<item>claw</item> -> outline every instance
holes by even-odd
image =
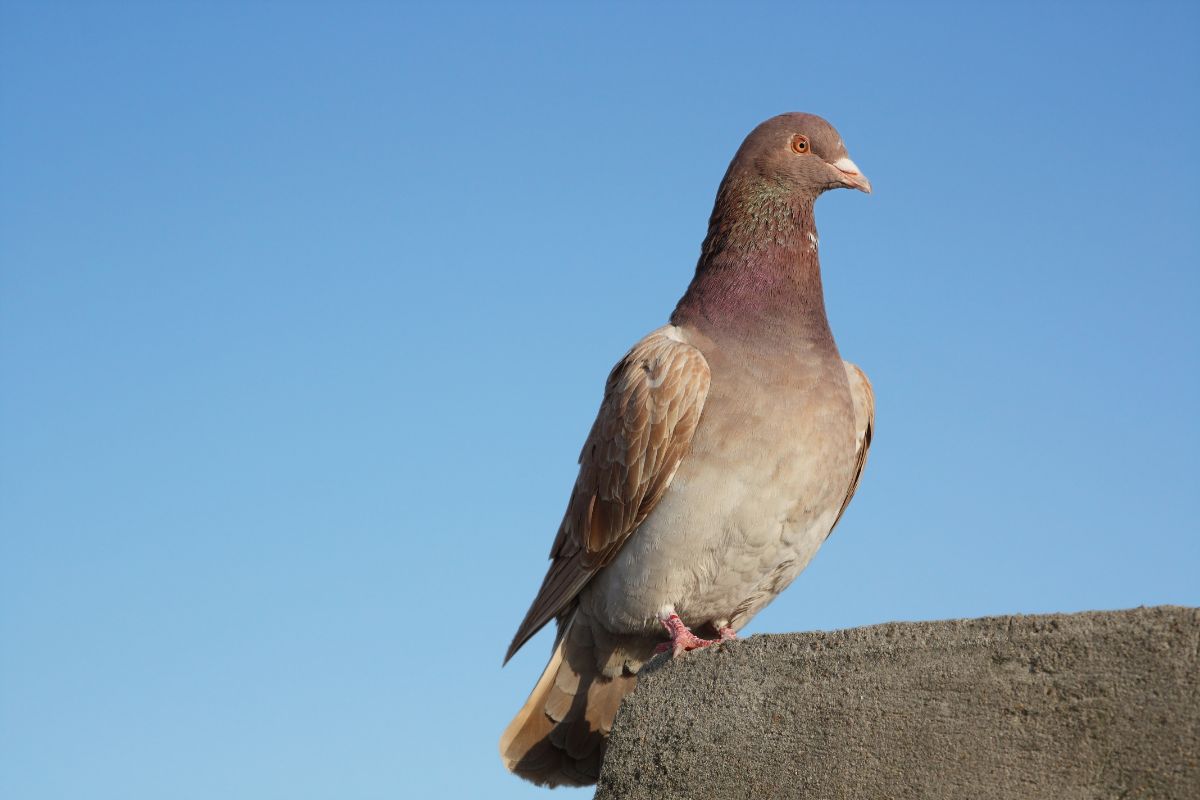
[[[722,638],[717,640],[709,640],[698,637],[685,625],[677,614],[671,613],[665,618],[660,618],[660,622],[667,631],[671,638],[671,644],[662,643],[656,648],[655,653],[665,652],[672,649],[673,657],[677,657],[689,651],[713,645],[733,637],[726,637],[722,632]]]

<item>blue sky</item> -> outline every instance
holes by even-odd
[[[0,795],[17,799],[545,797],[501,770],[495,740],[540,673],[550,645],[544,632],[501,671],[502,652],[534,593],[608,369],[634,341],[663,322],[690,278],[717,183],[742,137],[760,120],[788,109],[821,113],[837,126],[876,194],[831,193],[817,204],[829,312],[843,354],[867,370],[878,397],[877,433],[867,473],[850,512],[806,573],[750,626],[750,633],[829,629],[890,621],[1200,602],[1197,508],[1200,111],[1200,15],[1195,4],[811,5],[445,5],[435,12],[392,5],[6,3],[0,5],[0,652]]]

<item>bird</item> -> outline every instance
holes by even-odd
[[[622,698],[635,687],[639,670],[658,652],[669,650],[674,657],[730,639],[803,571],[844,513],[863,474],[874,426],[874,392],[862,369],[842,359],[827,321],[813,207],[820,194],[837,187],[872,192],[834,127],[818,115],[795,112],[775,116],[756,126],[742,142],[720,183],[693,278],[666,323],[637,342],[609,373],[598,413],[580,454],[578,475],[550,553],[548,573],[506,652],[504,663],[552,619],[558,626],[551,657],[527,701],[501,735],[500,753],[507,770],[543,786],[590,785],[598,779],[608,735]]]

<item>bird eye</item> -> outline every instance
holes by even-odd
[[[790,145],[793,152],[800,154],[806,154],[810,151],[809,138],[801,134],[797,134],[792,137]]]

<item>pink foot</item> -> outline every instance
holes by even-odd
[[[671,644],[664,643],[657,646],[655,652],[660,653],[671,650],[674,658],[686,652],[715,644],[733,637],[725,637],[723,628],[721,640],[708,640],[698,637],[685,625],[677,614],[672,613],[665,619],[660,619],[661,623],[667,631],[671,638]]]
[[[721,627],[718,632],[720,637],[720,641],[723,642],[734,640],[738,638],[736,631],[728,627]]]

